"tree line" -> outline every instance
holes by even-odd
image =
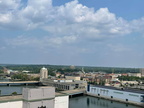
[[[70,68],[70,66],[66,65],[67,66],[63,65],[6,65],[5,67],[8,69],[21,71],[26,70],[31,72],[29,73],[39,73],[41,68],[43,67],[48,68],[49,74],[52,75],[50,74],[54,75],[54,72],[68,73],[71,72],[78,72],[82,70],[83,67],[84,69],[84,71],[87,72],[99,72],[114,73],[136,73],[140,72],[140,69],[138,68],[125,68],[109,67],[98,67],[82,66],[75,66],[75,68],[73,69]]]

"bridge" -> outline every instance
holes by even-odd
[[[0,85],[8,85],[6,86],[15,85],[24,85],[35,84],[39,84],[39,81],[16,81],[12,82],[0,82]]]
[[[75,95],[85,94],[86,90],[87,89],[77,89],[73,90],[69,90],[65,91],[60,91],[60,93],[66,94],[70,96],[71,97]]]

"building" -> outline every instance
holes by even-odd
[[[119,88],[104,86],[98,86],[88,85],[87,88],[87,94],[90,95],[103,98],[110,99],[115,101],[126,102],[124,103],[129,103],[137,105],[144,106],[144,91],[140,90],[131,89],[125,88],[126,89],[122,88],[123,89]]]
[[[76,66],[72,65],[71,64],[70,69],[75,69],[75,67]]]
[[[38,88],[24,88],[23,91],[23,100],[24,98],[23,104],[23,108],[42,108],[40,107],[45,108],[54,108],[55,91],[55,88],[53,87],[42,87]]]
[[[129,76],[141,77],[143,75],[140,73],[128,73],[128,77]]]
[[[47,68],[43,67],[42,69],[41,67],[40,74],[40,79],[47,79],[48,77],[48,72]]]
[[[141,76],[144,77],[144,68],[142,68],[141,71]]]
[[[40,74],[26,74],[29,76],[35,78],[40,77]]]
[[[80,80],[80,76],[66,76],[64,77],[68,80]]]
[[[78,80],[73,81],[75,80],[52,80],[46,79],[41,82],[42,84],[43,85],[52,86],[59,90],[68,90],[81,89],[85,89],[87,86],[87,82],[86,81]]]
[[[58,71],[56,74],[56,77],[60,77],[61,75],[60,71],[59,73]]]
[[[0,97],[0,108],[68,108],[69,104],[69,96],[65,94],[59,93],[55,93],[55,89],[54,87],[50,87],[44,86],[46,87],[30,88],[24,88],[23,91],[23,95],[9,96],[4,96]]]

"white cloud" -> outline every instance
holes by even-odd
[[[10,22],[11,20],[11,14],[0,14],[0,23],[3,24],[1,23],[5,24]]]
[[[84,40],[90,39],[95,40],[99,39],[103,39],[124,35],[129,34],[136,31],[140,31],[143,32],[144,24],[143,22],[144,18],[138,19],[140,20],[127,21],[120,17],[116,17],[116,15],[108,10],[108,8],[100,8],[100,9],[96,11],[92,8],[88,8],[88,7],[81,4],[76,0],[66,3],[65,5],[57,6],[56,7],[52,5],[52,0],[28,0],[27,5],[22,7],[22,2],[19,0],[0,0],[0,7],[6,7],[3,10],[0,8],[1,13],[0,16],[0,28],[9,29],[20,29],[24,30],[41,29],[45,30],[50,33],[53,38],[51,37],[47,37],[53,42],[50,42],[56,44],[60,44],[64,41],[67,43],[73,42],[77,40],[78,39],[86,39]]]
[[[131,28],[133,31],[140,32],[144,33],[143,30],[144,32],[144,17],[143,17],[138,20],[134,20],[130,22],[131,26]]]
[[[0,11],[1,13],[9,11],[12,11],[18,9],[20,5],[20,0],[0,0]]]
[[[62,46],[64,44],[69,44],[75,42],[75,41],[77,37],[73,36],[66,36],[59,38],[61,37],[48,37],[46,36],[38,38],[33,36],[34,37],[30,36],[29,37],[27,36],[19,36],[15,38],[13,38],[5,39],[5,43],[10,46],[21,47],[21,46],[30,47],[39,48],[52,47],[54,48]]]

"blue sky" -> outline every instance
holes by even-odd
[[[0,0],[0,63],[29,64],[44,64],[67,65],[96,66],[115,67],[137,67],[144,68],[144,6],[143,8],[144,1],[128,0],[78,0],[24,0]]]

